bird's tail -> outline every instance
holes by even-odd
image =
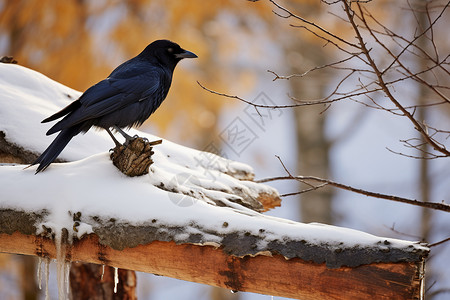
[[[45,170],[58,156],[74,136],[81,132],[78,125],[74,127],[64,128],[58,135],[55,139],[48,147],[30,166],[37,164],[39,164],[36,170],[36,174],[41,171]]]

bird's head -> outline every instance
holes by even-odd
[[[197,55],[189,51],[183,49],[177,44],[171,41],[167,40],[156,40],[147,46],[139,55],[140,56],[150,60],[154,60],[155,58],[162,64],[172,69],[174,68],[178,62],[184,58],[197,58]]]

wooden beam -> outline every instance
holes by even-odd
[[[119,251],[100,244],[95,233],[76,241],[66,249],[68,260],[87,262],[150,273],[226,288],[231,290],[251,292],[291,298],[312,299],[421,299],[421,289],[424,262],[374,263],[353,268],[345,267],[330,269],[323,264],[312,263],[296,258],[287,260],[281,255],[268,256],[238,257],[227,255],[219,248],[189,244],[178,245],[173,242],[162,242],[158,241]],[[56,258],[56,248],[53,241],[47,238],[15,232],[11,235],[7,234],[0,234],[0,252],[40,256]]]

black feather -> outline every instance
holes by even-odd
[[[191,52],[184,50],[177,44],[167,40],[158,40],[148,45],[140,54],[117,67],[108,77],[91,87],[82,94],[80,98],[58,112],[42,121],[43,123],[52,121],[64,117],[47,131],[47,135],[61,131],[55,139],[44,152],[32,165],[39,164],[36,173],[46,169],[57,157],[73,137],[81,132],[87,132],[93,125],[105,129],[116,126],[122,128],[141,125],[161,104],[167,95],[172,81],[173,72],[178,62],[184,58],[193,58],[197,56]]]

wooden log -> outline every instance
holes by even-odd
[[[100,244],[96,234],[91,234],[67,247],[66,259],[73,261],[81,261],[150,273],[221,287],[237,291],[243,291],[300,299],[422,299],[424,261],[391,263],[374,263],[353,268],[343,267],[333,269],[327,268],[325,264],[318,264],[295,258],[287,260],[282,255],[265,256],[264,255],[239,257],[227,255],[219,248],[189,244],[178,244],[158,241],[119,251]],[[39,236],[27,235],[16,232],[11,235],[0,233],[0,252],[33,255],[56,258],[56,249],[53,241]]]

